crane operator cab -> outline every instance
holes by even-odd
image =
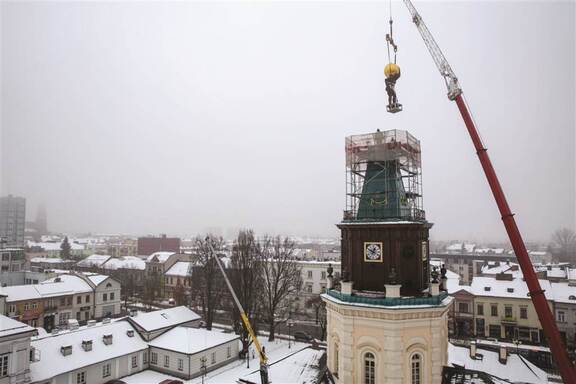
[[[400,76],[400,67],[394,63],[390,63],[385,66],[384,70],[386,91],[388,96],[388,100],[387,111],[391,113],[396,113],[402,111],[402,104],[398,103],[395,87],[396,82]]]

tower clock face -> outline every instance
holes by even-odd
[[[369,262],[383,262],[383,250],[381,242],[364,242],[364,261]]]

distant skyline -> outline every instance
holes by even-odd
[[[387,60],[385,38],[388,31],[389,2],[307,3],[302,2],[230,3],[160,2],[1,2],[1,79],[0,193],[27,197],[27,219],[34,220],[38,205],[45,204],[49,229],[68,233],[195,234],[210,228],[252,228],[260,233],[337,237],[345,200],[344,139],[347,135],[390,129],[406,129],[422,141],[424,205],[428,220],[435,224],[430,233],[433,240],[465,239],[482,242],[507,240],[499,214],[456,106],[446,98],[444,83],[401,1],[393,1],[394,33],[402,75],[396,86],[403,113],[387,114],[382,69]],[[575,81],[575,2],[414,2],[458,76],[525,241],[548,241],[553,231],[561,227],[576,228]]]

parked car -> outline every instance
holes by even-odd
[[[182,384],[184,383],[180,380],[172,379],[167,379],[162,381],[158,384]]]
[[[306,333],[301,331],[298,331],[294,333],[294,340],[304,342],[311,342],[315,339],[313,337]]]

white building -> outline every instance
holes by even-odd
[[[192,328],[189,325],[197,325],[199,316],[185,307],[177,307],[172,309],[152,312],[114,321],[106,321],[54,334],[43,334],[32,339],[31,346],[32,352],[26,349],[22,362],[28,365],[28,356],[32,357],[29,370],[30,382],[37,384],[102,384],[150,369],[183,378],[191,378],[199,375],[204,371],[203,366],[209,371],[225,365],[238,358],[239,342],[237,335]],[[135,319],[139,320],[137,328]]]
[[[330,265],[333,269],[333,275],[336,279],[340,278],[341,271],[340,268],[340,262],[324,261],[297,261],[302,270],[302,277],[303,285],[302,290],[304,294],[314,295],[318,295],[326,291],[328,284],[327,271]]]
[[[86,327],[73,331],[67,331],[61,334],[40,336],[32,340],[32,346],[37,357],[36,361],[30,362],[30,368],[32,383],[45,384],[100,384],[138,372],[148,367],[148,344],[142,339],[128,322],[123,321],[108,323],[101,323],[90,327]]]
[[[2,315],[0,315],[0,384],[17,384],[30,382],[29,358],[30,354],[30,339],[32,335],[36,333],[36,329],[27,325]]]
[[[190,379],[225,365],[239,358],[239,336],[233,333],[222,333],[188,327],[178,326],[157,337],[149,343],[150,347],[150,364],[155,370],[186,379]]]

